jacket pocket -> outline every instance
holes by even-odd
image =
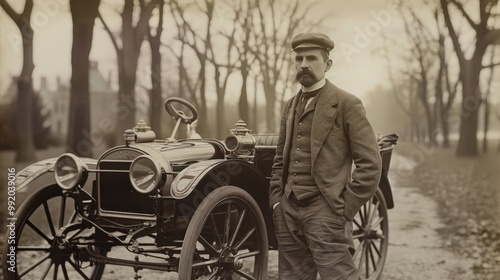
[[[338,126],[340,127],[335,126],[333,127],[332,128],[329,133],[329,135],[333,135],[338,134],[338,133],[343,131],[344,126]]]

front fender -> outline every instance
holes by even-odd
[[[394,207],[394,202],[391,187],[388,177],[387,173],[383,171],[379,185],[379,187],[381,190],[384,196],[386,203],[388,209],[393,209]]]
[[[212,159],[195,163],[186,168],[177,175],[173,181],[170,188],[170,195],[175,199],[182,199],[190,195],[194,189],[198,186],[201,181],[208,177],[212,177],[213,180],[217,181],[224,180],[219,185],[225,185],[230,179],[230,177],[237,175],[242,172],[240,170],[240,165],[245,163],[249,165],[249,163],[239,160]],[[217,175],[216,175],[215,171],[219,171]],[[222,175],[218,174],[222,172]],[[223,177],[229,177],[224,179]]]
[[[16,191],[18,192],[22,191],[33,181],[40,177],[49,172],[54,172],[54,166],[58,158],[59,157],[54,157],[34,163],[26,167],[16,174]],[[95,169],[97,162],[97,160],[90,158],[79,158],[85,163],[86,163],[89,168]]]

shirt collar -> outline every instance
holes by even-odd
[[[326,84],[326,78],[322,78],[322,79],[318,81],[318,82],[314,84],[309,87],[303,87],[302,90],[304,92],[309,92],[320,89],[321,88]]]

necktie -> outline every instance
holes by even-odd
[[[316,90],[314,91],[308,92],[304,92],[302,93],[302,97],[299,103],[298,110],[298,112],[299,116],[303,116],[301,115],[305,112],[304,111],[309,99],[314,97],[318,94],[320,90]]]

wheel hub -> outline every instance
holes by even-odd
[[[382,234],[381,236],[378,231],[374,229],[369,226],[367,226],[361,230],[362,232],[362,239],[367,240],[371,240],[378,239],[382,238]]]
[[[76,251],[77,247],[74,245],[70,244],[67,242],[60,239],[56,238],[53,243],[51,247],[51,251],[50,256],[53,262],[57,264],[61,264],[67,261],[70,257],[72,253]]]
[[[219,266],[221,270],[220,271],[221,276],[228,277],[230,277],[233,271],[235,271],[239,270],[243,268],[243,261],[236,256],[236,252],[233,248],[229,247],[224,247],[226,248],[223,248],[220,254]]]

